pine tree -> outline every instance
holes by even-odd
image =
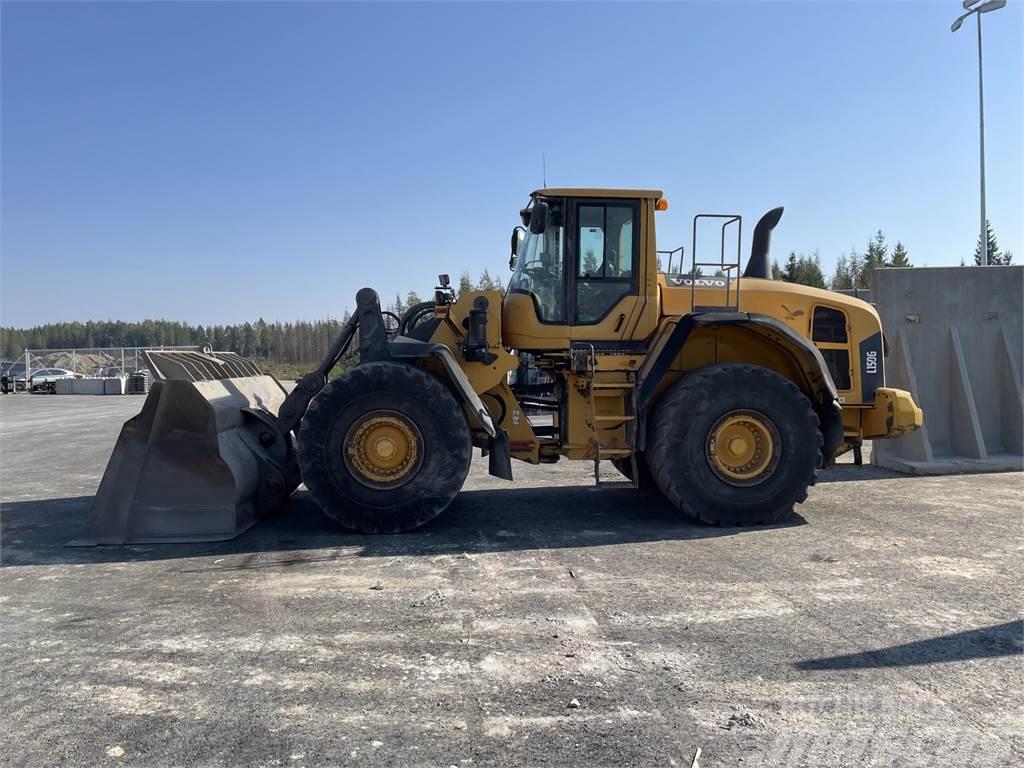
[[[835,271],[830,282],[830,288],[833,290],[848,290],[854,288],[854,278],[845,254],[840,254],[837,260]]]
[[[869,271],[878,268],[883,268],[888,266],[887,257],[887,248],[883,232],[879,229],[869,241],[866,252],[864,256],[864,270]]]
[[[990,222],[986,218],[987,255],[989,264],[995,264],[994,260],[999,254],[998,243]],[[974,265],[982,265],[981,252],[981,238],[979,234],[974,253]]]
[[[783,280],[790,282],[798,282],[799,268],[799,262],[796,253],[791,251],[787,259],[786,265],[782,273]]]
[[[819,251],[815,250],[809,257],[801,257],[801,281],[803,284],[823,289],[827,287],[821,264],[821,259]]]
[[[991,225],[990,221],[986,220],[986,229],[988,260],[988,265],[1012,265],[1013,253],[1008,251],[1004,252],[999,251],[997,240]],[[974,261],[975,265],[981,265],[981,239],[979,235],[974,254]]]
[[[406,299],[406,310],[407,310],[423,302],[416,292],[412,290],[408,292]]]
[[[485,268],[480,277],[480,280],[478,286],[478,290],[487,291],[497,290],[495,284],[490,274],[488,269]]]
[[[821,265],[820,254],[816,251],[809,256],[804,254],[798,255],[792,251],[787,259],[786,265],[782,272],[782,279],[788,282],[797,283],[820,288],[825,288],[826,284]]]
[[[269,357],[271,349],[272,331],[269,325],[260,317],[256,326],[258,340],[259,357]]]
[[[582,270],[582,274],[585,276],[594,276],[598,270],[598,263],[593,249],[588,249],[584,255]]]
[[[468,272],[463,272],[460,278],[457,296],[460,298],[472,292],[474,288],[471,277]]]
[[[876,269],[888,267],[887,254],[887,248],[883,232],[879,229],[869,241],[858,277],[858,287],[865,288],[871,288],[871,273]]]
[[[861,275],[863,271],[863,258],[852,246],[847,256],[847,267],[849,274],[852,288],[857,289],[860,285]]]
[[[780,280],[784,279],[783,272],[779,266],[777,261],[773,261],[771,268],[771,279],[776,280]]]
[[[908,257],[908,254],[901,241],[897,241],[892,253],[892,257],[889,263],[890,267],[898,268],[903,267],[911,267],[913,266]]]
[[[242,326],[239,342],[241,346],[239,353],[243,356],[253,356],[255,347],[255,331],[251,323],[247,322]]]

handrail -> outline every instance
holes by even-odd
[[[694,216],[693,221],[691,254],[693,258],[690,275],[691,301],[692,310],[729,309],[738,311],[739,307],[741,270],[742,215],[736,214],[714,214],[702,213]],[[704,266],[713,267],[725,273],[725,306],[698,306],[696,302],[697,269]],[[697,232],[698,224],[701,219],[722,219],[720,239],[720,258],[718,262],[697,261]],[[736,255],[735,262],[725,263],[725,252],[726,230],[732,224],[737,224]],[[734,279],[731,274],[734,269],[737,272]],[[735,289],[732,285],[735,278]]]

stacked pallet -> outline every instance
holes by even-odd
[[[147,394],[150,388],[150,376],[149,371],[144,370],[132,374],[128,377],[126,390],[127,394]]]

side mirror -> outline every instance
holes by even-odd
[[[526,231],[523,227],[517,226],[512,230],[511,241],[511,253],[509,263],[510,270],[514,270],[519,249],[526,235]]]
[[[531,210],[529,229],[532,234],[542,234],[545,230],[547,226],[549,207],[548,203],[541,201],[537,201]]]
[[[526,231],[523,227],[517,226],[512,230],[511,241],[511,256],[518,256],[519,249],[526,236]]]

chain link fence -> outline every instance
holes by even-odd
[[[145,347],[81,348],[59,349],[26,349],[17,361],[4,362],[2,374],[8,381],[9,391],[31,391],[34,383],[49,383],[62,378],[94,378],[127,377],[146,368],[146,364],[142,353],[149,350],[178,351],[192,351],[200,349],[196,346],[151,346]]]

